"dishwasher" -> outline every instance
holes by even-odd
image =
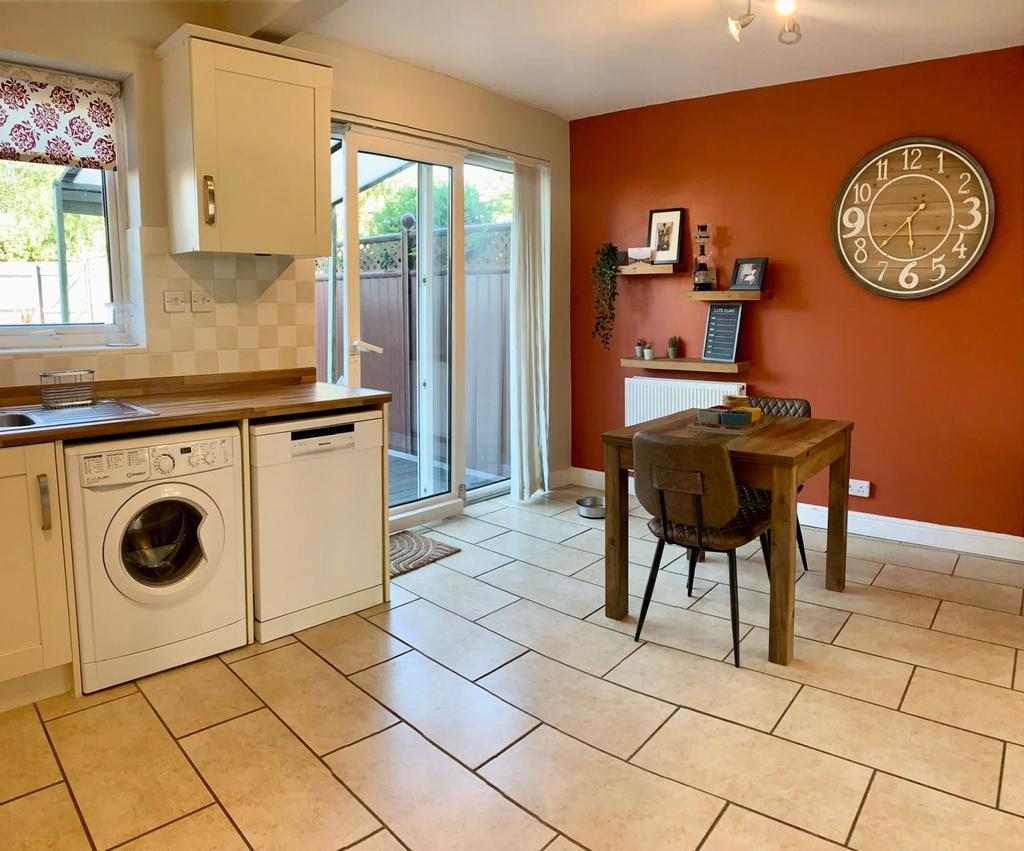
[[[336,415],[250,425],[255,638],[262,643],[383,602],[384,588],[386,511],[383,495],[383,419],[380,411],[363,411]]]

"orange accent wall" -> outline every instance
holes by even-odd
[[[573,465],[601,470],[600,432],[623,425],[623,378],[628,375],[716,379],[713,375],[629,371],[618,366],[639,335],[653,340],[662,355],[669,335],[681,336],[687,356],[700,356],[707,305],[682,300],[681,292],[691,287],[689,244],[686,275],[620,280],[614,340],[608,352],[591,335],[593,312],[590,269],[598,245],[609,240],[621,248],[645,244],[649,209],[685,206],[688,235],[697,223],[710,223],[715,230],[719,287],[726,287],[736,256],[769,256],[765,300],[744,305],[738,358],[752,361],[745,379],[752,394],[805,396],[812,401],[815,416],[854,420],[851,476],[874,483],[870,499],[850,498],[851,510],[1018,535],[1024,534],[1024,47],[670,103],[571,122],[571,289]],[[988,172],[995,194],[995,227],[989,247],[971,274],[943,293],[919,300],[891,300],[862,289],[846,274],[833,253],[829,216],[836,191],[859,158],[890,140],[913,135],[938,136],[968,149]],[[826,504],[826,475],[818,475],[801,495],[804,502]]]

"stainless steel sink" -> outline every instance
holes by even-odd
[[[70,425],[83,425],[156,416],[153,411],[134,404],[117,400],[100,400],[90,405],[51,409],[38,405],[22,406],[0,410],[0,433],[21,430],[58,427]]]

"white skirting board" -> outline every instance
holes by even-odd
[[[900,518],[889,517],[850,510],[848,516],[848,533],[897,542],[928,546],[995,558],[1024,561],[1024,537]],[[604,472],[574,467],[569,469],[566,483],[604,490]],[[798,514],[801,524],[808,527],[827,528],[828,507],[807,504],[798,504]],[[551,476],[552,481],[562,481],[564,471]],[[634,492],[631,478],[628,486],[630,494]]]

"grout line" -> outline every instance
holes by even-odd
[[[701,851],[701,850],[715,829],[727,810],[732,804],[727,799],[723,799],[725,803],[721,810],[718,813],[696,847],[694,851]]]
[[[326,657],[321,657],[335,668],[340,673],[347,678],[372,669],[394,660],[411,652],[415,652],[415,648],[406,644],[406,649],[387,658],[353,671],[346,673],[326,659]],[[310,646],[303,643],[306,647],[319,656],[320,654]]]
[[[113,851],[118,848],[122,848],[126,845],[147,836],[206,810],[212,807],[222,809],[219,801],[215,797],[213,802],[204,805],[194,810],[174,818],[165,823],[149,829],[138,835],[131,837],[110,847],[107,851]]]
[[[46,724],[43,720],[38,705],[32,705],[42,728],[52,755],[60,773],[64,784],[77,814],[84,833],[91,848],[96,849],[97,847],[80,806],[73,788],[68,778],[65,770]]]
[[[393,711],[389,709],[388,711],[393,715],[395,720],[384,727],[367,734],[359,738],[319,755],[318,758],[322,761],[326,761],[327,758],[345,749],[363,742],[371,738],[387,731],[406,722],[404,718]],[[290,732],[297,736],[299,734],[289,728]]]
[[[912,667],[911,673],[904,688],[899,702],[896,708],[899,711],[903,712],[903,706],[911,684],[918,669],[918,667],[915,663]],[[905,714],[911,714],[910,712]]]
[[[384,833],[394,836],[386,825],[382,824],[380,828],[367,836],[360,838],[351,843],[342,846],[338,851],[346,851],[355,848],[362,843],[368,841],[374,837]],[[409,847],[403,843],[399,842],[405,849]]]
[[[801,683],[799,688],[796,691],[770,730],[768,731],[770,735],[775,735],[775,732],[790,709],[804,688],[806,684]],[[780,736],[779,738],[784,738]]]
[[[505,591],[515,598],[509,602],[502,605],[494,610],[481,615],[474,619],[468,618],[463,615],[458,615],[472,623],[478,623],[479,620],[501,611],[521,601],[522,598],[517,595]],[[444,608],[445,610],[457,615],[460,614],[459,613],[435,603],[435,605],[439,605],[440,608]],[[492,588],[497,588],[497,586],[488,586]],[[501,591],[505,589],[497,589]]]
[[[851,841],[858,821],[860,817],[878,771],[873,769],[854,818],[844,844],[848,846]]]
[[[544,720],[536,718],[536,716],[529,716],[534,718],[538,722],[527,730],[509,742],[499,750],[474,767],[468,769],[475,774],[481,770],[487,765],[495,760],[504,754],[526,738],[536,730],[545,724]]]
[[[644,746],[653,739],[656,735],[679,711],[678,705],[670,712],[662,722],[658,724],[652,732],[647,736],[641,742],[629,755],[625,760],[628,763],[632,764],[631,761]]]
[[[617,662],[607,671],[597,678],[609,682],[614,682],[606,679],[607,677],[648,643],[646,639],[634,642],[636,646],[625,656]],[[635,692],[639,694],[643,694],[643,692]],[[621,685],[615,682],[614,685]],[[665,702],[671,703],[670,700]],[[590,676],[594,676],[592,673]],[[652,697],[652,695],[647,695]]]
[[[1003,744],[1000,768],[997,789],[997,793],[995,805],[996,810],[1000,809],[1005,771],[1005,765],[1008,746],[1004,740]]]
[[[41,710],[39,716],[43,724],[49,723],[95,708],[132,696],[140,691],[136,684],[136,690],[89,706],[79,708],[63,714],[55,716],[49,719],[42,719]],[[35,701],[36,705],[43,701]]]
[[[0,802],[0,808],[19,800],[28,797],[56,786],[65,784],[61,779],[21,793],[13,796]]]
[[[245,712],[218,721],[201,728],[184,733],[179,737],[171,736],[177,739],[183,739],[196,734],[205,732],[233,721],[248,716],[267,707],[261,700],[259,706]]]

